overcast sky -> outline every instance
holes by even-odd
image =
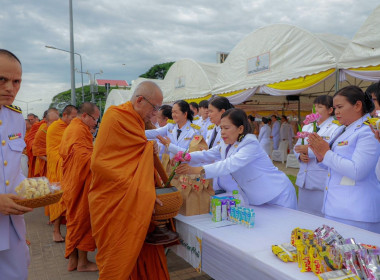
[[[73,0],[74,34],[74,47],[76,52],[82,54],[83,70],[93,74],[103,70],[103,74],[95,77],[105,79],[124,79],[129,83],[148,70],[152,65],[184,58],[190,58],[200,62],[216,62],[216,52],[221,51],[229,52],[242,39],[257,28],[276,23],[286,23],[298,26],[314,33],[330,33],[340,35],[351,39],[375,7],[380,4],[378,0],[288,0],[212,0],[173,1],[147,0],[132,1],[118,0]],[[45,48],[45,44],[66,50],[70,50],[69,27],[69,0],[1,0],[0,19],[0,47],[14,52],[20,59],[23,65],[23,80],[21,89],[16,99],[24,101],[32,101],[40,98],[44,101],[29,103],[29,112],[33,111],[40,115],[49,105],[53,96],[62,91],[70,89],[70,53]],[[76,87],[81,86],[81,75],[76,73]],[[80,68],[79,56],[75,56],[76,68]],[[26,111],[26,103],[14,102]],[[84,84],[89,84],[89,77],[84,74]]]

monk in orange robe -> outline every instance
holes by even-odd
[[[78,113],[78,117],[71,121],[70,125],[66,128],[62,138],[59,152],[63,160],[63,176],[61,182],[62,187],[64,191],[62,198],[66,207],[66,225],[67,231],[65,243],[66,247],[65,257],[69,258],[68,269],[70,272],[76,269],[79,271],[97,271],[98,269],[95,263],[88,261],[87,256],[87,252],[96,250],[95,241],[92,236],[90,217],[88,202],[88,193],[92,177],[90,169],[91,157],[93,149],[93,135],[89,131],[97,125],[97,121],[100,115],[100,111],[96,105],[90,102],[85,102],[80,107]]]
[[[33,124],[29,132],[25,137],[26,149],[26,153],[28,157],[28,177],[32,177],[34,176],[35,162],[36,158],[33,155],[32,148],[35,137],[41,125],[46,124],[46,120],[43,120]]]
[[[108,108],[102,120],[97,136],[91,161],[92,181],[88,198],[90,210],[92,230],[98,250],[96,260],[99,270],[99,280],[150,279],[169,279],[165,255],[163,246],[155,246],[144,243],[151,220],[155,202],[157,201],[155,191],[153,153],[153,142],[146,139],[144,122],[156,114],[163,99],[161,89],[154,83],[146,80],[137,87],[130,102],[121,105]]]
[[[47,163],[47,177],[51,183],[60,182],[62,177],[62,159],[59,153],[59,149],[64,131],[70,123],[77,115],[77,111],[76,107],[72,105],[67,105],[64,109],[62,113],[62,118],[52,123],[49,127],[47,131],[46,141]],[[63,242],[64,240],[61,234],[60,229],[61,219],[64,215],[66,209],[62,200],[56,203],[49,206],[50,221],[54,223],[53,240],[56,242]]]

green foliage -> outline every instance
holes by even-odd
[[[154,79],[161,79],[161,80],[165,78],[167,72],[174,62],[166,62],[168,63],[157,64],[153,66],[144,74],[143,74],[139,76],[143,78]]]

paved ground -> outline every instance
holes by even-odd
[[[27,228],[27,239],[31,242],[30,249],[31,261],[29,269],[29,280],[94,280],[98,279],[98,273],[94,272],[67,272],[67,261],[64,257],[65,248],[64,243],[56,243],[52,241],[52,226],[47,225],[47,217],[45,217],[43,208],[39,208],[30,213],[26,214],[25,217]],[[191,279],[200,280],[213,279],[204,273],[200,274],[185,261],[171,251],[168,252],[167,259],[169,272],[172,280]],[[275,163],[276,166],[287,174],[296,176],[299,169],[285,168],[285,164]],[[95,262],[95,252],[89,254],[89,259]],[[62,226],[64,236],[65,234],[65,227]]]

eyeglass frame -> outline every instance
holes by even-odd
[[[95,119],[91,114],[85,113],[92,118],[95,122],[98,122],[99,118],[97,119]]]
[[[141,97],[150,104],[153,108],[153,110],[157,112],[157,110],[158,112],[161,106],[157,105],[153,105],[147,98],[142,95],[136,95],[136,97]]]

